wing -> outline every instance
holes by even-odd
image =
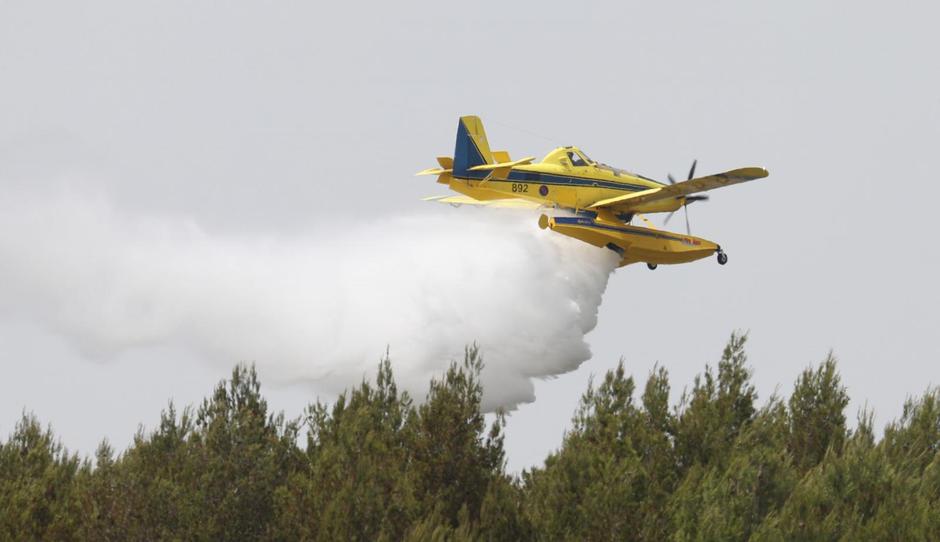
[[[665,199],[685,196],[766,177],[770,174],[766,169],[759,167],[747,167],[726,172],[693,179],[665,186],[637,192],[594,202],[589,208],[615,207],[625,209],[660,200]]]
[[[453,196],[431,196],[422,199],[425,201],[430,201],[449,204],[453,206],[469,205],[504,208],[514,208],[535,209],[543,207],[537,203],[531,201],[519,199],[499,199],[482,201],[474,199],[468,196],[459,195]]]

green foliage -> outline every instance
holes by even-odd
[[[53,539],[64,540],[73,539],[77,514],[74,497],[79,470],[84,467],[75,455],[70,455],[53,436],[51,429],[43,430],[35,416],[24,414],[7,443],[0,443],[0,539]]]
[[[688,469],[697,464],[704,465],[725,461],[732,444],[740,431],[751,421],[755,411],[756,392],[750,381],[751,371],[746,365],[747,359],[744,349],[746,335],[733,334],[728,343],[718,364],[718,372],[716,376],[710,366],[706,366],[703,376],[696,377],[691,393],[684,393],[680,402],[677,424],[676,449],[679,469]]]
[[[789,400],[791,431],[788,445],[798,467],[804,471],[818,464],[830,448],[841,450],[846,433],[844,410],[848,404],[849,399],[836,371],[836,362],[831,353],[815,371],[808,367],[797,380],[794,391]]]
[[[544,465],[513,477],[505,473],[503,413],[497,413],[490,424],[481,411],[481,359],[475,346],[431,384],[419,405],[397,388],[388,356],[379,363],[375,381],[364,381],[329,405],[314,402],[297,421],[269,412],[253,367],[238,366],[197,409],[167,407],[153,432],[138,431],[133,444],[120,455],[103,441],[91,462],[71,454],[31,415],[25,414],[6,441],[0,441],[0,540],[407,540],[412,541],[593,540],[932,540],[940,530],[940,389],[906,402],[901,418],[887,425],[880,441],[875,438],[871,413],[863,412],[854,431],[848,430],[844,412],[849,400],[832,356],[798,376],[790,398],[771,397],[759,405],[744,350],[746,335],[733,334],[715,369],[708,366],[673,407],[668,372],[656,366],[640,392],[622,363],[585,391],[560,448],[548,456]]]
[[[614,371],[608,372],[600,386],[596,388],[590,384],[581,401],[560,451],[549,456],[543,469],[536,469],[525,475],[527,494],[526,505],[527,515],[541,538],[553,540],[591,540],[624,539],[632,532],[641,528],[645,510],[643,505],[650,480],[647,463],[654,463],[653,458],[646,455],[655,453],[657,443],[648,430],[650,422],[634,404],[633,395],[635,386],[632,378],[626,378],[622,360]]]
[[[792,461],[786,449],[787,413],[780,401],[773,397],[738,433],[724,460],[694,466],[673,495],[670,504],[670,511],[674,529],[673,538],[680,540],[738,540],[747,539],[767,515],[780,507],[796,482],[797,477],[792,467]]]
[[[502,414],[497,414],[497,419],[486,435],[485,421],[480,406],[483,391],[478,379],[482,366],[477,347],[467,349],[462,367],[453,363],[441,380],[432,380],[427,400],[418,408],[413,426],[411,448],[414,464],[413,478],[418,495],[424,509],[437,508],[444,519],[454,526],[458,526],[458,513],[466,507],[471,521],[479,520],[479,511],[489,484],[501,475],[504,462],[502,427],[505,423]]]
[[[411,401],[406,394],[399,394],[392,375],[390,360],[386,358],[380,364],[375,385],[364,381],[358,388],[340,396],[331,408],[319,402],[309,408],[306,417],[308,432],[305,466],[293,473],[289,483],[279,495],[278,530],[284,538],[335,540],[351,540],[400,539],[411,521],[416,506],[413,488],[407,479],[409,432],[414,414]]]
[[[940,412],[940,391],[934,390],[926,393],[920,400],[907,403],[901,420],[888,426],[881,442],[875,443],[870,415],[864,413],[859,422],[858,429],[846,439],[840,450],[830,450],[818,465],[805,474],[788,498],[783,507],[764,524],[759,539],[795,538],[805,540],[933,540],[940,531]]]
[[[504,474],[503,418],[500,414],[488,430],[480,406],[483,392],[478,380],[482,365],[477,348],[468,348],[462,363],[453,363],[441,379],[432,381],[425,401],[416,408],[407,394],[398,392],[387,356],[380,364],[375,385],[367,382],[339,397],[331,407],[318,403],[308,409],[306,420],[308,430],[305,467],[291,474],[290,482],[278,493],[279,516],[274,531],[278,538],[314,540],[458,540],[471,535],[497,540],[514,539],[527,533],[519,511],[521,490]]]

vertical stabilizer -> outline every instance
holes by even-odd
[[[459,119],[453,165],[453,174],[458,175],[465,175],[468,169],[475,166],[494,163],[483,126],[481,120],[475,116],[464,116]]]

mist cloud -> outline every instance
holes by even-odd
[[[534,399],[532,379],[551,377],[574,369],[591,356],[584,335],[595,327],[598,307],[617,258],[614,254],[538,228],[535,214],[523,211],[435,208],[421,214],[324,227],[308,233],[277,235],[213,234],[191,221],[170,217],[140,217],[120,211],[105,197],[62,191],[0,191],[0,313],[7,318],[29,318],[65,337],[90,360],[105,361],[128,350],[168,344],[181,346],[216,364],[254,361],[270,383],[306,383],[319,392],[334,394],[370,375],[388,346],[397,378],[403,387],[422,398],[429,379],[462,355],[463,346],[476,341],[481,346],[486,365],[483,378],[486,408],[509,407]]]

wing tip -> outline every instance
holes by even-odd
[[[755,179],[765,178],[769,176],[769,172],[766,168],[758,166],[754,166],[750,167],[747,167],[737,170],[741,175]]]

